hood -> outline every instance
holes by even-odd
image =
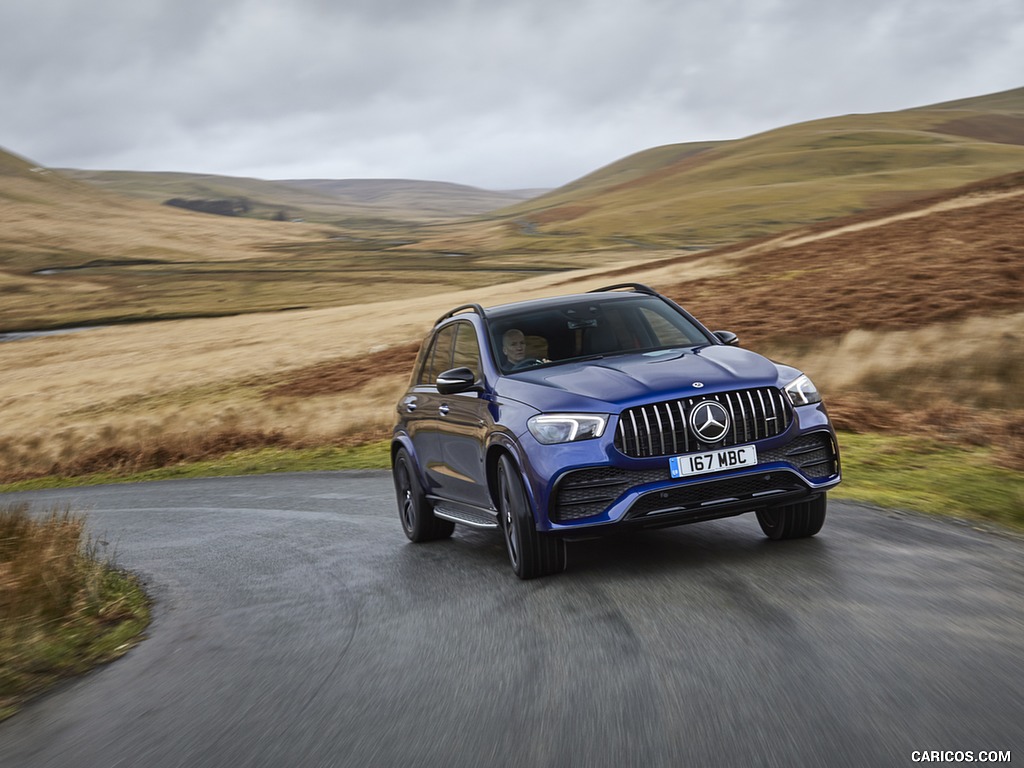
[[[615,412],[639,404],[744,388],[779,385],[780,370],[774,363],[755,353],[736,347],[716,345],[687,349],[675,349],[607,357],[527,370],[501,378],[496,394],[527,403],[543,411],[572,410]]]

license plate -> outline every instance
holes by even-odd
[[[735,447],[697,454],[688,454],[669,458],[670,470],[672,478],[678,478],[726,470],[753,466],[757,464],[757,454],[755,446],[750,445]]]

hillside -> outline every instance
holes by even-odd
[[[705,247],[778,232],[797,224],[820,221],[918,197],[1024,168],[1024,93],[1022,89],[896,112],[835,117],[785,127],[735,141],[674,145],[654,148],[623,159],[566,186],[495,214],[506,219],[502,228],[490,228],[494,248],[598,247],[621,247],[624,242],[676,248]],[[466,235],[480,243],[479,232]]]
[[[58,171],[43,168],[10,152],[0,150],[0,234],[0,270],[19,264],[34,267],[47,264],[50,255],[72,262],[88,258],[125,259],[151,258],[232,260],[250,253],[264,244],[305,241],[342,232],[331,228],[232,219],[228,217],[204,215],[138,199],[80,181]]]
[[[245,199],[251,206],[248,217],[265,219],[285,218],[359,228],[454,220],[481,214],[520,202],[541,191],[497,192],[444,182],[378,179],[332,180],[269,180],[171,172],[99,171],[58,169],[61,174],[107,190],[160,203],[172,198],[199,199]]]
[[[296,296],[265,298],[271,287],[244,278],[244,264],[260,264],[279,269],[292,260],[279,252],[346,235],[344,231],[320,225],[256,221],[201,214],[139,200],[101,189],[37,166],[10,153],[0,152],[0,305],[0,331],[54,327],[96,320],[235,313],[247,303],[250,310],[282,308],[282,297],[294,305]],[[241,283],[223,281],[224,271],[238,273]],[[295,293],[308,294],[308,284]]]
[[[204,197],[259,192],[264,182],[211,178],[208,184],[186,174],[127,174],[130,185],[155,183],[145,195],[125,195],[37,165],[11,153],[0,151],[0,333],[190,317],[207,317],[301,308],[334,306],[506,281],[527,270],[544,272],[564,268],[554,263],[547,267],[491,260],[479,266],[459,255],[394,253],[393,249],[407,242],[420,223],[366,218],[362,228],[344,228],[311,222],[269,221],[204,214],[160,204],[167,194],[185,193]],[[336,201],[305,190],[292,190],[296,201],[326,200],[337,208]]]

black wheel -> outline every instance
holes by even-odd
[[[566,564],[565,542],[561,538],[537,532],[533,517],[523,484],[515,465],[508,456],[501,456],[498,466],[498,504],[500,520],[511,565],[517,576],[522,579],[529,579],[564,571]]]
[[[395,458],[393,469],[393,477],[398,505],[399,515],[404,532],[411,542],[421,542],[450,537],[454,530],[454,523],[435,517],[430,503],[423,492],[415,476],[411,460],[405,448],[401,448]]]
[[[802,538],[814,536],[821,530],[826,516],[826,496],[822,494],[807,501],[769,508],[756,513],[758,522],[765,535],[770,539],[777,540]]]

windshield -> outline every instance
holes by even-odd
[[[598,298],[576,301],[562,305],[502,314],[489,322],[491,341],[500,368],[506,373],[542,364],[566,362],[580,359],[706,344],[711,341],[699,327],[673,307],[656,297],[639,296],[635,298],[604,301]]]

